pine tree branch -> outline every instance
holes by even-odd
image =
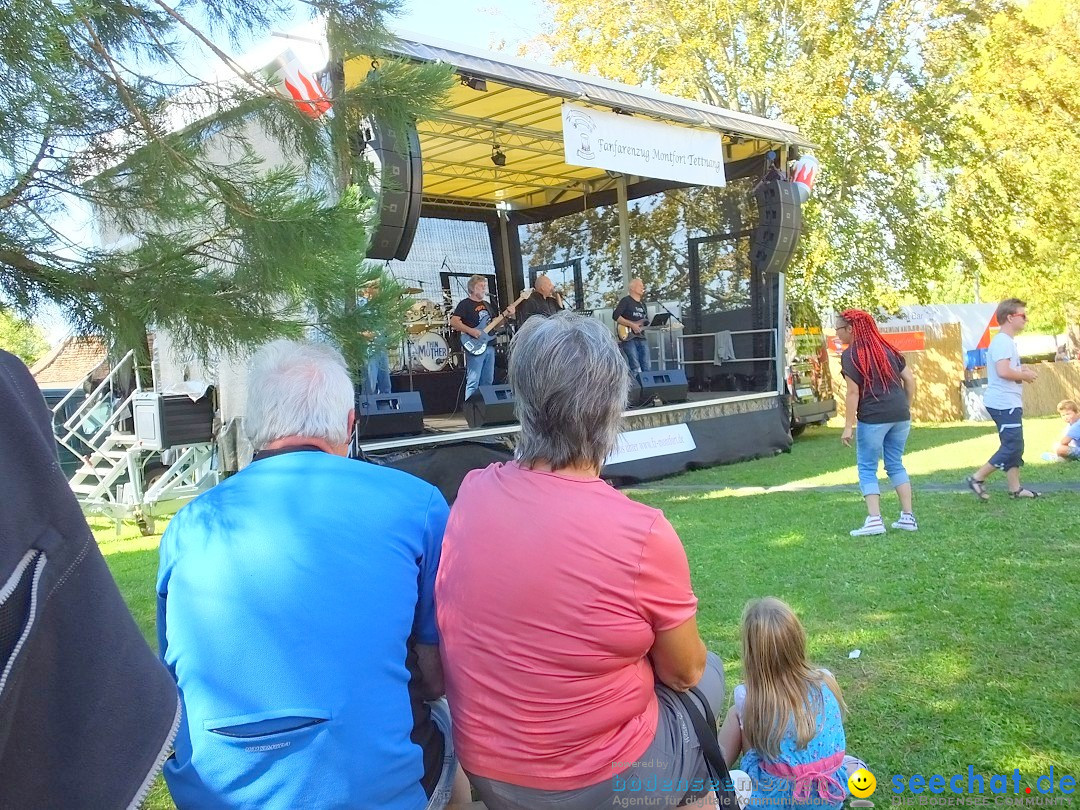
[[[162,53],[166,54],[169,60],[185,75],[197,82],[202,83],[203,81],[200,77],[190,72],[182,62],[177,57],[171,48],[158,37],[157,33],[149,23],[141,16],[138,17],[139,22],[144,28],[149,36],[159,48]],[[170,82],[167,86],[180,90],[186,89],[191,85],[182,85]],[[158,82],[159,86],[165,84]]]
[[[264,83],[258,82],[231,57],[212,42],[204,33],[194,26],[182,15],[173,8],[160,0],[154,0],[155,4],[171,17],[204,45],[243,82],[247,84],[262,95],[277,94],[274,90]]]
[[[153,140],[160,141],[155,128],[131,93],[130,89],[120,75],[116,67],[117,63],[112,56],[108,53],[88,19],[80,18],[89,35],[91,48],[104,60],[114,84],[124,103],[125,108],[139,123],[149,137]]]
[[[27,188],[34,182],[39,166],[49,150],[51,137],[50,133],[47,129],[43,136],[37,153],[29,166],[11,189],[0,198],[0,210],[4,210],[14,203]]]
[[[23,284],[27,279],[41,287],[52,288],[75,287],[82,293],[94,294],[100,291],[99,285],[92,279],[70,270],[65,270],[36,261],[27,253],[0,247],[0,267],[9,267],[16,271],[16,279]],[[63,274],[63,280],[58,277],[59,273]],[[60,260],[55,255],[49,258]]]

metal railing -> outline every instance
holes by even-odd
[[[775,362],[777,358],[776,350],[777,344],[776,328],[726,331],[728,335],[733,336],[757,334],[769,334],[772,339],[773,353],[767,356],[743,357],[736,356],[732,359],[723,361],[723,365],[731,363],[760,362]],[[690,340],[706,340],[711,339],[716,340],[722,332],[708,333],[684,334],[677,338],[683,342],[682,354],[684,358],[681,362],[686,365],[696,364],[709,365],[717,365],[715,358],[715,348],[712,357],[707,359],[691,360],[685,358],[690,353],[684,342]]]

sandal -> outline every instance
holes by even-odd
[[[1009,492],[1009,497],[1016,499],[1032,499],[1041,497],[1040,493],[1023,487],[1021,489]]]
[[[966,480],[969,487],[977,496],[980,500],[985,501],[989,500],[990,496],[985,487],[985,481],[977,479],[972,475],[967,478]]]

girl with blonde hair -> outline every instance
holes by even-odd
[[[847,710],[837,682],[830,671],[812,666],[806,658],[806,634],[798,618],[787,604],[773,596],[749,602],[742,617],[742,658],[746,682],[735,687],[734,704],[720,729],[719,740],[726,760],[730,763],[742,753],[741,769],[750,777],[753,786],[749,806],[780,804],[811,808],[840,807],[847,796],[847,778],[865,764],[847,754],[843,720]]]

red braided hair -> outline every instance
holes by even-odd
[[[850,356],[855,367],[863,378],[866,388],[873,394],[876,388],[883,395],[891,385],[899,383],[898,375],[892,360],[899,354],[885,340],[879,331],[873,317],[866,311],[855,309],[849,309],[841,312],[841,318],[851,326]]]

